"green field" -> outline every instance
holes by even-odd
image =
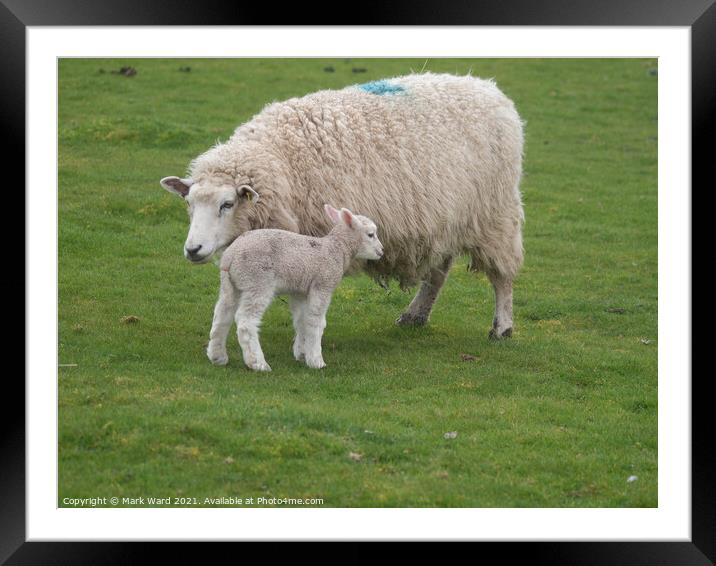
[[[336,60],[178,60],[59,60],[59,506],[66,497],[189,497],[203,506],[205,497],[321,498],[325,507],[655,507],[657,496],[657,61],[644,59]],[[526,121],[524,267],[515,285],[515,326],[512,340],[488,341],[494,300],[487,277],[466,272],[466,259],[456,262],[427,328],[399,328],[392,323],[412,298],[393,283],[387,291],[364,276],[345,279],[334,296],[323,341],[326,370],[310,370],[291,357],[292,326],[287,304],[278,299],[265,316],[261,343],[273,373],[252,373],[243,366],[233,330],[227,368],[213,367],[204,354],[220,277],[214,265],[193,266],[181,256],[189,221],[183,203],[159,187],[160,177],[184,174],[188,162],[274,100],[425,69],[494,78]],[[113,72],[130,64],[138,73],[130,78]]]

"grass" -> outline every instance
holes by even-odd
[[[219,277],[215,266],[192,266],[180,256],[188,224],[183,204],[158,186],[161,176],[183,174],[189,161],[270,101],[422,69],[424,60],[153,60],[62,59],[59,68],[59,363],[77,365],[59,368],[59,506],[65,497],[191,497],[202,507],[205,497],[321,498],[327,507],[655,507],[657,503],[657,62],[644,59],[429,60],[425,69],[492,77],[515,102],[527,126],[524,194],[526,263],[515,286],[515,334],[512,340],[496,343],[487,340],[494,304],[487,278],[467,273],[465,259],[455,265],[427,328],[399,329],[392,322],[412,298],[393,285],[386,292],[364,276],[346,279],[335,294],[324,339],[325,370],[312,371],[294,361],[290,353],[292,330],[287,305],[277,300],[266,314],[261,340],[273,373],[254,374],[244,368],[234,341],[227,368],[211,367],[204,354]],[[138,69],[135,77],[111,73],[126,64]]]

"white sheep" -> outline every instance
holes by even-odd
[[[522,237],[523,212],[519,187],[522,169],[523,125],[512,102],[492,81],[466,76],[423,73],[319,92],[268,105],[252,119],[238,128],[227,142],[218,144],[192,161],[188,178],[168,177],[161,180],[162,187],[183,197],[188,205],[191,221],[183,252],[189,261],[201,263],[222,252],[240,233],[259,228],[276,228],[313,236],[325,234],[329,225],[321,206],[326,202],[339,202],[372,218],[380,230],[387,251],[380,261],[354,263],[382,282],[395,277],[403,288],[421,282],[417,295],[397,321],[401,324],[425,324],[455,256],[469,254],[472,271],[485,271],[495,290],[495,310],[491,336],[498,338],[512,335],[512,284],[523,260]],[[234,203],[231,212],[221,208],[228,201]]]
[[[321,340],[326,323],[325,317],[334,291],[354,259],[379,260],[383,254],[383,246],[378,238],[376,225],[369,219],[344,208],[339,211],[326,203],[325,211],[333,224],[332,230],[322,238],[301,235],[277,229],[263,229],[246,232],[235,240],[225,251],[220,262],[221,283],[219,297],[215,307],[207,354],[212,363],[224,366],[228,361],[226,341],[232,321],[236,319],[238,340],[241,347],[245,364],[253,370],[270,371],[259,342],[258,330],[263,314],[276,295],[288,294],[295,332],[293,354],[297,361],[304,360],[309,368],[324,368],[325,363],[322,357]]]

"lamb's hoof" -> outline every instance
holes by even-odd
[[[428,321],[428,315],[417,315],[407,312],[405,312],[396,319],[395,323],[400,326],[421,326],[425,325]]]
[[[326,365],[323,359],[313,359],[307,358],[305,363],[309,368],[316,369],[321,369],[326,367]]]
[[[305,360],[305,353],[294,349],[292,352],[295,359],[297,361],[301,362]]]
[[[492,328],[489,333],[489,339],[494,340],[500,340],[506,338],[512,338],[512,328],[510,327],[499,334],[495,328]]]
[[[227,353],[207,353],[207,355],[212,364],[219,366],[223,366],[227,364],[229,359]]]
[[[264,362],[260,362],[262,363],[256,363],[249,365],[249,368],[255,371],[259,371],[268,372],[272,371],[271,368],[268,363]]]

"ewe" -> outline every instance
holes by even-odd
[[[377,227],[369,218],[354,214],[345,207],[339,211],[326,204],[324,208],[334,226],[327,236],[317,238],[275,229],[259,229],[245,232],[228,247],[221,258],[221,281],[219,298],[215,307],[207,354],[212,363],[224,366],[228,361],[226,342],[232,319],[236,319],[238,339],[245,364],[253,370],[271,371],[264,357],[258,338],[258,330],[263,314],[276,295],[288,294],[295,332],[293,353],[296,360],[305,360],[306,365],[312,368],[325,368],[321,347],[321,339],[326,324],[325,317],[333,292],[354,259],[377,260],[383,256],[383,247],[377,236]]]

